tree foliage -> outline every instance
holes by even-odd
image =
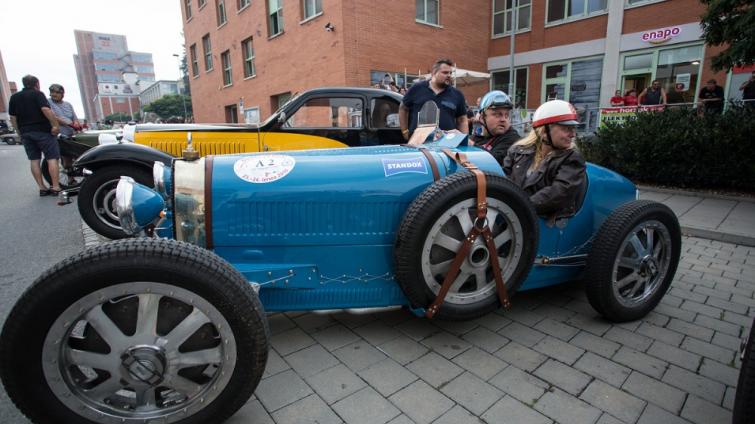
[[[143,107],[145,112],[154,112],[162,119],[167,119],[171,117],[177,116],[184,117],[184,104],[186,108],[186,115],[191,117],[192,113],[191,100],[190,96],[176,95],[167,95]]]
[[[755,6],[755,0],[700,0],[708,8],[701,18],[701,25],[703,29],[703,37],[708,45],[718,46],[723,45],[729,47],[712,58],[712,69],[717,70],[729,70],[735,66],[751,65],[755,60]]]
[[[105,117],[106,122],[107,121],[120,122],[127,122],[131,121],[133,117],[131,115],[124,113],[120,112],[116,112],[118,113],[111,114]]]

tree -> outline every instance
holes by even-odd
[[[755,60],[755,6],[755,0],[700,0],[708,8],[701,18],[701,25],[703,29],[703,37],[708,45],[717,46],[728,44],[728,48],[712,58],[712,68],[717,71],[722,70],[729,70],[735,66],[751,65]]]
[[[167,119],[173,116],[184,116],[184,105],[186,108],[186,116],[192,116],[191,100],[190,96],[176,95],[167,95],[143,107],[145,112],[154,112],[163,120]]]
[[[132,116],[128,114],[120,112],[119,112],[108,115],[105,118],[106,121],[121,122],[127,122],[132,120]]]

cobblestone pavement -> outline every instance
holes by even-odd
[[[516,295],[512,311],[492,313],[475,321],[454,323],[417,318],[402,310],[363,315],[344,313],[291,313],[270,315],[272,346],[266,372],[252,399],[228,422],[233,423],[440,423],[637,423],[729,423],[740,363],[737,354],[740,339],[755,317],[755,248],[685,237],[682,258],[674,283],[660,305],[643,320],[615,325],[599,318],[587,302],[580,283]]]
[[[684,236],[681,260],[672,286],[657,308],[642,320],[615,325],[600,318],[587,302],[582,285],[578,283],[517,294],[510,311],[499,311],[470,322],[446,322],[418,318],[404,310],[359,315],[344,312],[270,314],[272,346],[265,374],[253,397],[228,423],[433,423],[442,424],[486,423],[665,424],[688,423],[705,424],[730,423],[740,361],[737,354],[740,342],[755,317],[755,248]],[[88,246],[101,240],[86,231]]]

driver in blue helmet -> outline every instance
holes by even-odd
[[[475,146],[488,150],[499,163],[503,162],[508,150],[520,137],[518,133],[511,125],[511,113],[513,106],[511,101],[508,95],[502,91],[498,90],[493,90],[486,94],[480,102],[480,113],[479,120],[483,134],[475,134],[470,137]]]

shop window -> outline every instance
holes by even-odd
[[[607,0],[548,0],[547,15],[546,24],[555,23],[580,19],[607,11]]]
[[[184,7],[185,5],[185,11],[186,19],[187,21],[191,19],[192,17],[191,0],[185,0]]]
[[[244,117],[245,123],[250,124],[258,124],[260,121],[260,112],[258,107],[253,107],[255,108],[250,108],[244,109]]]
[[[517,108],[526,108],[527,92],[527,79],[528,69],[526,68],[515,69],[514,91],[516,94],[514,101]],[[497,71],[492,73],[492,89],[499,90],[509,93],[510,89],[509,85],[510,81],[509,79],[510,73],[509,69],[504,71]]]
[[[416,0],[416,21],[419,22],[434,25],[439,25],[439,16],[440,0]]]
[[[198,61],[196,44],[192,44],[190,47],[190,56],[191,64],[192,76],[197,77],[199,74],[199,68]]]
[[[244,9],[250,5],[250,0],[237,0],[237,10],[241,11],[240,10]]]
[[[202,42],[204,59],[205,71],[207,72],[213,70],[213,64],[211,46],[210,36],[211,35],[207,34],[202,37]]]
[[[283,32],[283,7],[282,0],[268,0],[268,29],[270,37],[277,35]]]
[[[499,36],[503,36],[511,33],[513,16],[513,5],[515,0],[493,0],[493,29],[492,33],[494,37]],[[531,0],[517,0],[517,22],[516,31],[530,29],[531,5]]]
[[[306,20],[314,17],[322,13],[322,0],[302,0],[302,20]]]
[[[654,80],[659,80],[661,85],[672,98],[668,103],[689,103],[693,101],[698,90],[698,80],[700,69],[700,63],[702,56],[702,48],[700,45],[663,50],[659,51],[657,65],[655,72]]]
[[[242,49],[244,68],[244,78],[252,77],[256,75],[254,59],[255,59],[255,56],[252,37],[250,37],[243,41],[242,42]]]
[[[361,99],[351,98],[316,98],[309,100],[296,111],[293,115],[289,117],[284,125],[287,128],[362,128],[362,115],[363,105]]]
[[[225,0],[216,0],[217,22],[217,26],[221,26],[227,22],[227,17],[225,5]]]
[[[546,65],[543,97],[545,101],[556,99],[566,100],[573,104],[580,114],[581,128],[594,128],[597,123],[603,63],[603,58],[590,58],[592,59],[577,60],[565,63]]]
[[[231,105],[229,105],[224,107],[225,113],[225,122],[228,123],[238,123],[238,106],[235,104]]]
[[[623,69],[626,71],[641,69],[647,69],[652,67],[653,54],[640,54],[642,55],[627,56],[624,58],[624,62]]]
[[[221,59],[223,70],[223,82],[224,86],[228,86],[232,84],[232,72],[231,63],[230,52],[231,51],[227,50],[221,54]]]

